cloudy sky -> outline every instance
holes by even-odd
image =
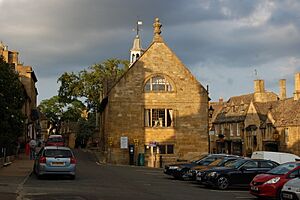
[[[0,0],[0,39],[8,46],[9,50],[19,51],[21,62],[33,67],[38,79],[37,86],[39,92],[38,101],[57,95],[58,86],[57,79],[63,72],[77,72],[93,64],[101,62],[109,58],[129,59],[129,51],[136,33],[132,31],[138,18],[143,21],[141,35],[143,48],[147,48],[152,40],[153,31],[152,26],[155,17],[159,17],[162,24],[162,36],[168,45],[204,86],[209,85],[210,95],[213,101],[217,101],[221,97],[226,100],[231,96],[241,95],[253,92],[253,79],[265,79],[265,87],[268,91],[279,92],[278,83],[279,79],[287,79],[287,88],[288,96],[292,96],[294,88],[294,74],[300,71],[300,1],[292,0],[256,0],[171,0],[167,1],[155,0],[30,0]]]

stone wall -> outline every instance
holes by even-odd
[[[128,144],[135,144],[136,157],[140,153],[147,153],[146,147],[150,142],[154,141],[160,144],[174,144],[174,154],[168,155],[161,155],[165,162],[180,159],[188,159],[204,153],[208,151],[208,140],[207,136],[208,120],[207,106],[208,100],[206,91],[182,63],[164,43],[159,43],[155,42],[150,47],[143,55],[128,71],[110,92],[105,112],[105,122],[104,135],[107,154],[107,161],[114,163],[128,164],[129,156],[128,149],[120,149],[120,137],[124,136],[128,137]],[[159,108],[172,109],[174,114],[174,127],[144,127],[144,109]],[[163,75],[173,85],[173,92],[144,92],[144,84],[152,75]],[[108,144],[110,139],[111,145]]]

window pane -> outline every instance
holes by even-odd
[[[144,91],[148,91],[146,92],[150,91],[151,87],[150,89],[150,78],[146,83],[144,89]]]
[[[174,154],[174,145],[167,145],[167,154]]]
[[[166,82],[164,78],[165,77],[157,76],[155,77],[153,77],[152,80],[152,88],[153,86],[152,90],[155,91],[165,91],[165,88]]]
[[[157,127],[161,127],[165,126],[165,109],[152,109],[152,126]]]
[[[164,145],[159,145],[159,150],[160,154],[166,154],[166,146]]]

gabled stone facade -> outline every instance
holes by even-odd
[[[139,59],[135,61],[124,75],[110,91],[108,95],[103,101],[106,106],[102,114],[101,137],[104,142],[102,145],[105,152],[107,162],[123,164],[144,164],[147,166],[158,167],[171,162],[175,162],[177,159],[186,160],[208,152],[208,95],[206,90],[195,78],[191,73],[164,42],[160,35],[160,29],[161,25],[157,18],[154,27],[154,39],[152,43]],[[130,156],[128,147],[133,147],[134,155]],[[139,158],[145,157],[145,163],[139,163]]]

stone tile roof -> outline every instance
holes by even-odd
[[[225,103],[223,107],[215,118],[214,123],[222,123],[239,122],[244,121],[247,113],[246,113],[250,104],[250,103],[255,101],[254,94],[255,93],[252,93],[248,94],[237,96],[232,97]],[[269,106],[275,104],[273,103],[267,102],[269,103],[255,103],[259,113],[259,117],[263,120],[265,121],[267,119],[267,115]],[[273,96],[277,96],[275,93],[271,92],[265,92],[268,94]]]
[[[252,93],[244,95],[243,95],[231,97],[227,102],[228,103],[232,103],[237,105],[243,103],[250,104],[250,102],[254,100],[254,94]]]
[[[287,98],[289,99],[277,101],[277,104],[272,105],[275,106],[271,109],[271,113],[275,121],[275,123],[274,125],[279,127],[281,126],[285,127],[286,126],[300,126],[300,101],[298,100],[294,100],[293,98]]]
[[[265,122],[268,118],[267,117],[269,111],[271,111],[271,109],[277,106],[278,102],[279,101],[274,101],[272,102],[262,102],[264,103],[258,102],[253,102],[253,104],[255,107],[258,115],[260,119],[261,120]]]
[[[223,106],[215,118],[214,123],[222,123],[237,122],[244,121],[244,120],[246,116],[246,112],[248,108],[250,103],[254,98],[254,96],[252,92],[251,94],[249,94],[238,96],[231,97]]]

